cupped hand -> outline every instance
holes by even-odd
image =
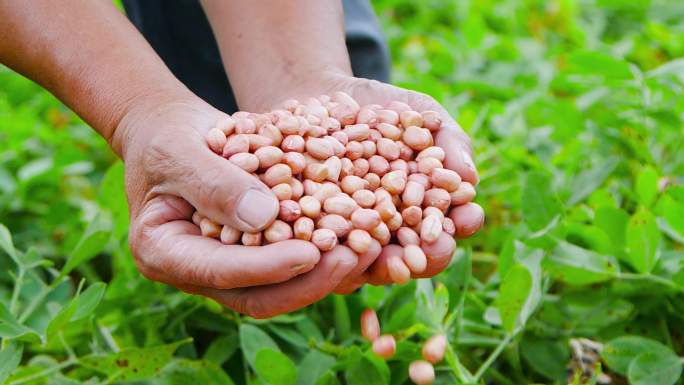
[[[385,105],[392,101],[402,101],[416,111],[430,110],[439,112],[442,120],[442,128],[435,134],[435,144],[445,150],[446,158],[443,166],[459,173],[462,179],[476,185],[479,181],[478,173],[472,159],[471,140],[458,124],[440,104],[428,95],[372,80],[356,78],[341,78],[339,88],[347,92],[362,105],[371,104]],[[379,285],[392,283],[388,270],[388,257],[402,257],[401,247],[386,246],[376,261],[365,271],[356,277],[353,284],[347,284],[351,278],[346,278],[336,290],[346,292],[361,286],[366,278],[368,283]],[[448,266],[456,247],[456,241],[446,233],[442,234],[434,244],[421,244],[428,260],[427,270],[419,274],[412,274],[412,278],[426,278],[436,275]],[[448,214],[455,224],[457,237],[462,238],[469,237],[479,230],[484,221],[484,210],[475,203],[468,203],[451,210]]]
[[[312,76],[307,83],[297,88],[289,88],[284,95],[272,94],[268,97],[254,102],[253,108],[265,110],[275,105],[283,99],[295,97],[304,99],[309,96],[324,94],[330,95],[337,91],[347,92],[361,105],[377,104],[386,105],[394,100],[406,103],[415,111],[433,110],[441,114],[442,128],[436,133],[435,144],[443,148],[446,154],[444,166],[459,173],[462,179],[476,185],[479,181],[478,173],[472,159],[471,140],[458,124],[438,102],[428,95],[373,80],[358,78],[338,73],[326,73]],[[348,293],[368,282],[376,285],[392,283],[387,272],[388,256],[401,257],[401,247],[385,247],[376,261],[365,261],[361,256],[359,264],[335,290],[339,293]],[[425,273],[411,275],[415,278],[433,277],[447,267],[455,250],[456,243],[453,238],[444,233],[433,245],[421,245],[428,259],[428,266]],[[448,214],[455,224],[457,238],[466,238],[477,232],[484,223],[484,210],[475,203],[468,203],[452,209]]]
[[[322,298],[333,290],[356,267],[358,258],[350,249],[340,246],[322,255],[312,243],[296,240],[259,247],[224,245],[218,240],[201,236],[199,228],[191,222],[191,217],[195,208],[210,219],[246,232],[256,232],[269,225],[278,213],[278,201],[269,188],[256,178],[211,151],[204,140],[205,134],[223,114],[192,96],[138,105],[123,118],[112,139],[114,147],[119,149],[126,165],[126,187],[131,215],[129,242],[139,270],[148,278],[175,286],[185,291],[208,296],[236,311],[259,318],[271,316],[301,308]]]

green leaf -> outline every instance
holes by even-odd
[[[498,272],[501,277],[505,276],[512,265],[516,262],[515,258],[515,254],[517,253],[519,246],[526,247],[525,245],[520,242],[511,234],[509,234],[504,242],[499,254],[498,265]]]
[[[530,262],[534,265],[535,263],[543,258],[544,251],[542,249],[529,247],[525,244],[515,239],[510,245],[507,251],[510,255],[506,257],[508,259],[504,262],[504,266],[499,271],[502,277],[505,277],[510,267],[517,263],[524,263]]]
[[[578,51],[571,54],[568,59],[569,72],[580,75],[593,76],[600,76],[609,79],[621,80],[633,78],[627,62],[618,58],[612,56],[604,52],[594,51]]]
[[[415,315],[418,320],[434,330],[440,330],[445,317],[448,312],[449,304],[449,294],[447,289],[443,284],[439,284],[435,289],[430,279],[420,279],[416,281],[417,289],[415,293],[417,302],[416,314]]]
[[[316,324],[310,317],[305,317],[296,322],[296,327],[300,334],[305,336],[309,340],[313,339],[319,341],[325,340],[320,330]]]
[[[19,259],[16,251],[13,244],[11,234],[7,227],[0,223],[0,249],[4,250],[18,265],[19,263]]]
[[[38,334],[32,329],[20,324],[10,312],[4,303],[0,301],[0,337],[7,340],[29,336],[38,337]]]
[[[269,335],[254,325],[242,323],[239,328],[240,346],[247,361],[252,368],[255,368],[255,363],[257,352],[265,348],[269,348],[278,351],[280,350],[278,346]]]
[[[335,373],[331,371],[327,371],[324,375],[320,377],[318,381],[315,382],[315,385],[340,385],[339,381]]]
[[[615,169],[619,163],[619,159],[614,157],[607,159],[600,164],[593,167],[589,168],[573,178],[573,181],[571,187],[571,194],[566,203],[567,206],[572,206],[581,201],[603,184],[606,179]]]
[[[660,199],[657,205],[657,213],[659,216],[658,221],[661,228],[672,238],[680,243],[684,243],[684,203],[673,199],[669,194]],[[661,224],[662,220],[666,223]]]
[[[606,343],[601,353],[601,357],[612,370],[623,375],[627,375],[628,369],[632,360],[641,354],[650,352],[659,355],[671,353],[671,351],[668,347],[657,341],[647,338],[639,336],[621,336]]]
[[[347,385],[385,385],[389,384],[389,369],[384,361],[370,353],[370,355],[363,355],[357,352],[355,353],[352,361],[348,364],[344,373]]]
[[[462,307],[464,303],[467,289],[469,285],[472,274],[472,249],[468,248],[463,252],[456,252],[446,272],[435,277],[437,281],[442,283],[447,289],[449,293],[449,308]]]
[[[82,365],[121,381],[144,379],[158,374],[166,364],[170,361],[178,347],[191,342],[191,339],[186,339],[169,344],[147,348],[134,348],[126,349],[116,353],[108,354],[93,354],[80,358],[79,361]]]
[[[371,364],[380,375],[382,379],[381,383],[390,383],[391,373],[389,367],[386,361],[374,353],[370,350],[364,353],[364,357],[367,361],[371,363]]]
[[[522,356],[533,369],[539,373],[550,379],[559,382],[563,382],[567,373],[566,364],[570,358],[570,352],[567,339],[560,338],[558,339],[549,339],[536,337],[529,335],[525,335],[519,346],[520,346]]]
[[[127,233],[129,221],[129,213],[124,185],[124,177],[125,171],[123,161],[117,161],[111,165],[105,174],[100,185],[100,190],[98,196],[99,205],[109,210],[112,214],[114,233],[118,240]]]
[[[656,265],[659,256],[658,252],[661,236],[655,217],[646,209],[641,209],[633,215],[628,224],[626,232],[627,254],[628,262],[640,273],[650,273]]]
[[[297,378],[297,370],[294,364],[286,355],[279,351],[268,348],[265,348],[258,351],[255,358],[255,371],[263,380],[272,385],[295,385]]]
[[[213,340],[205,352],[203,358],[205,360],[220,366],[230,359],[237,349],[239,345],[238,334],[233,331],[225,335],[222,335]]]
[[[90,315],[95,309],[103,298],[106,288],[106,284],[102,282],[97,282],[89,287],[77,297],[77,307],[71,319],[73,321],[81,319]]]
[[[36,248],[32,246],[26,252],[19,256],[19,261],[25,269],[31,269],[41,265],[48,266],[52,265],[52,261],[42,258],[39,252]]]
[[[375,308],[379,308],[385,299],[386,294],[386,290],[385,286],[364,285],[361,289],[361,294],[363,302],[366,307]]]
[[[274,323],[267,324],[268,330],[280,338],[296,347],[304,349],[308,349],[309,345],[309,342],[306,335],[302,334],[299,330],[294,327],[294,325],[282,325]]]
[[[600,254],[579,247],[564,241],[560,241],[550,256],[545,259],[545,268],[557,279],[564,282],[575,285],[585,285],[612,279],[619,273],[619,266],[617,261],[614,257]]]
[[[421,318],[424,320],[428,320],[432,317],[428,314],[418,314],[417,307],[417,301],[408,301],[392,311],[387,322],[383,326],[383,331],[392,333],[408,327],[415,323],[417,318]]]
[[[434,293],[434,302],[433,306],[436,315],[442,319],[446,316],[449,306],[449,294],[447,289],[445,285],[438,283],[436,286]]]
[[[49,340],[57,334],[57,333],[65,328],[71,321],[75,321],[91,315],[103,297],[106,286],[103,282],[99,282],[92,285],[82,293],[77,293],[67,305],[63,306],[57,314],[50,321],[46,330],[46,335]]]
[[[51,339],[69,323],[76,312],[78,305],[78,296],[70,301],[67,305],[63,306],[60,310],[50,321],[46,330],[46,335],[49,341]]]
[[[613,250],[617,252],[622,250],[625,246],[625,240],[627,224],[629,220],[629,216],[623,209],[611,207],[603,206],[596,209],[594,221],[595,225],[604,231],[608,236],[614,245]]]
[[[684,362],[672,352],[665,354],[653,352],[645,352],[636,357],[629,365],[628,376],[631,385],[671,385],[679,380],[682,372]]]
[[[3,384],[8,377],[13,373],[18,366],[21,361],[22,356],[23,352],[23,344],[16,342],[9,342],[0,353],[0,384]]]
[[[47,385],[82,385],[87,384],[85,385],[90,385],[89,383],[85,383],[74,379],[69,378],[65,376],[60,373],[58,373],[58,374],[50,376],[47,382]]]
[[[104,249],[111,235],[111,224],[102,214],[98,214],[89,224],[76,246],[69,256],[61,272],[62,277],[67,275],[75,268],[93,258]]]
[[[521,207],[524,221],[532,232],[536,232],[546,228],[562,214],[563,207],[552,189],[552,182],[551,178],[548,174],[537,171],[534,171],[527,174],[524,182],[522,194]]]
[[[39,176],[44,174],[53,169],[54,165],[54,160],[50,157],[45,157],[43,158],[35,159],[31,161],[24,164],[17,172],[18,180],[22,182],[22,184],[26,184],[35,178]]]
[[[234,385],[234,383],[228,375],[218,366],[211,362],[204,360],[175,359],[165,366],[159,374],[154,376],[153,384],[164,385],[184,385],[191,384],[214,385]]]
[[[524,325],[526,320],[521,315],[532,290],[533,280],[532,276],[528,269],[522,264],[515,264],[510,268],[499,289],[498,306],[499,313],[504,327],[508,332],[512,332],[520,326]]]
[[[665,63],[647,72],[647,77],[658,77],[668,75],[675,75],[680,77],[681,81],[684,81],[684,58],[679,58]]]
[[[346,296],[340,295],[333,295],[334,313],[335,329],[338,337],[340,341],[345,341],[350,337],[351,331],[351,322],[348,307],[346,301]]]
[[[644,207],[649,207],[653,204],[658,193],[658,174],[654,168],[647,166],[641,170],[636,179],[635,187],[638,200]]]
[[[316,350],[310,350],[308,354],[303,358],[299,365],[298,374],[296,385],[315,385],[319,379],[335,365],[336,361],[333,357]]]

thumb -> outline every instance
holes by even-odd
[[[182,155],[185,159],[179,178],[174,178],[174,186],[184,199],[191,203],[199,212],[213,220],[245,232],[256,232],[262,230],[273,222],[278,214],[279,204],[277,199],[270,189],[256,177],[248,173],[232,163],[203,147],[195,151],[189,151]]]

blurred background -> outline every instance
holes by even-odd
[[[123,185],[123,167],[102,139],[45,90],[0,65],[0,224],[0,361],[0,383],[35,384],[173,383],[302,385],[325,384],[407,384],[407,364],[420,356],[420,341],[437,332],[447,333],[450,343],[446,361],[437,366],[437,384],[472,383],[504,384],[547,383],[680,384],[684,349],[684,130],[684,2],[671,0],[523,0],[438,1],[382,0],[372,1],[391,46],[394,84],[428,93],[444,104],[473,139],[475,159],[481,175],[477,201],[485,208],[487,223],[478,235],[461,243],[450,268],[436,278],[393,287],[366,287],[351,296],[332,296],[304,311],[265,321],[250,320],[208,301],[147,281],[136,271],[126,240],[128,217]],[[365,306],[378,309],[384,331],[397,335],[398,354],[387,363],[373,357],[359,335],[358,316]],[[257,363],[257,351],[273,349],[270,367]]]

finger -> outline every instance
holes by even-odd
[[[201,236],[198,228],[187,220],[192,211],[192,207],[180,198],[166,195],[154,198],[146,204],[138,218],[133,222],[130,236],[132,249],[144,274],[152,279],[176,285],[180,283],[217,288],[234,288],[283,282],[312,269],[320,259],[320,253],[314,245],[307,241],[290,240],[259,247],[232,245],[224,245],[215,239]]]
[[[348,295],[353,293],[367,283],[369,283],[370,273],[367,271],[362,273],[354,278],[349,280],[348,282],[343,285],[339,285],[335,290],[336,294]]]
[[[342,281],[335,290],[335,293],[342,294],[347,294],[352,292],[365,283],[364,277],[366,276],[365,272],[380,254],[382,247],[378,241],[374,239],[372,239],[369,249],[364,253],[358,255],[358,261],[355,267]]]
[[[469,137],[455,120],[451,116],[445,108],[428,96],[418,93],[408,93],[408,104],[418,111],[430,110],[434,110],[439,113],[442,120],[442,125],[439,131],[435,135],[435,144],[445,149],[446,157],[444,166],[455,171],[465,180],[475,185],[479,182],[479,178],[476,168],[472,159],[472,150],[471,141]]]
[[[256,232],[262,230],[274,220],[278,213],[278,200],[268,187],[256,177],[248,173],[229,161],[210,151],[203,142],[199,144],[189,144],[187,148],[180,152],[174,160],[175,167],[171,175],[171,187],[195,207],[204,215],[217,222],[229,225],[244,232]]]
[[[427,244],[421,241],[421,247],[426,255],[428,261],[426,270],[419,274],[412,274],[412,278],[426,278],[434,276],[444,270],[450,263],[456,247],[456,242],[449,234],[442,232],[435,243]]]
[[[392,283],[392,280],[389,274],[388,265],[389,258],[402,258],[403,254],[403,248],[400,246],[395,244],[391,244],[384,247],[381,252],[380,255],[367,272],[370,274],[368,282],[373,285],[384,285]]]
[[[459,238],[465,238],[470,236],[477,232],[482,226],[485,220],[484,211],[481,206],[475,203],[469,203],[454,207],[449,214],[449,216],[454,223],[456,230],[456,236]]]
[[[349,272],[353,270],[357,263],[357,256],[352,250],[345,246],[338,246],[323,255],[320,262],[310,272],[280,284],[234,290],[201,289],[200,293],[210,297],[230,308],[256,318],[266,318],[302,308],[323,298],[334,290],[334,289]]]
[[[472,152],[469,138],[456,122],[449,118],[450,123],[443,124],[442,128],[435,134],[435,143],[444,149],[446,156],[444,166],[455,171],[460,175],[462,179],[476,185],[479,181],[479,177],[476,168],[472,159]]]

